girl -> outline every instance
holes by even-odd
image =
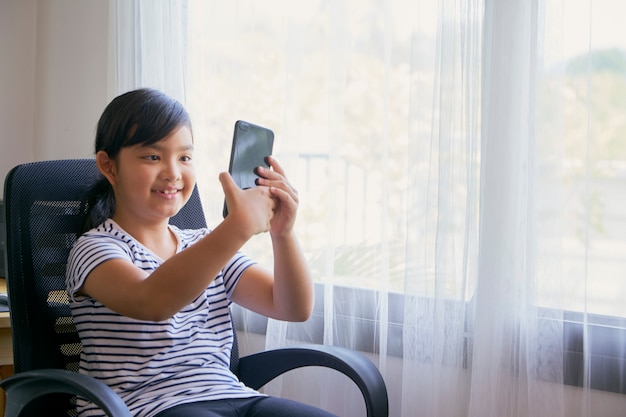
[[[68,261],[67,284],[72,312],[83,346],[80,370],[108,384],[121,396],[135,417],[279,416],[332,416],[326,412],[300,403],[263,395],[243,385],[228,367],[234,332],[229,317],[229,303],[235,302],[253,311],[279,320],[304,321],[310,316],[314,304],[311,277],[293,230],[298,204],[298,195],[287,179],[283,169],[273,157],[268,158],[271,169],[259,168],[258,187],[241,190],[227,172],[219,175],[229,210],[228,216],[213,230],[181,230],[167,223],[189,199],[196,182],[193,164],[193,138],[189,116],[180,103],[155,90],[140,89],[118,96],[106,107],[98,123],[96,137],[96,164],[105,179],[95,188],[85,233],[75,243]],[[266,231],[270,234],[275,262],[273,274],[262,268],[238,250],[254,235]],[[81,416],[103,415],[92,404],[82,401],[77,405]]]

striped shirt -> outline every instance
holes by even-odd
[[[171,318],[158,322],[136,320],[116,313],[96,300],[77,293],[93,269],[105,261],[118,258],[128,259],[136,266],[148,272],[154,271],[163,261],[122,229],[111,219],[82,235],[75,243],[68,260],[67,285],[72,313],[83,347],[80,360],[80,371],[101,380],[118,393],[135,417],[149,417],[176,404],[225,398],[244,398],[261,394],[243,385],[229,369],[230,356],[233,340],[233,330],[229,313],[230,297],[242,272],[254,262],[239,252],[230,260],[206,290],[192,302]],[[183,230],[170,226],[179,239],[178,251],[184,250],[210,232],[206,229]],[[90,403],[79,400],[79,416],[104,416],[102,412]]]

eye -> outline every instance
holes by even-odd
[[[190,162],[192,159],[191,155],[185,155],[181,157],[181,161],[186,162]]]
[[[158,155],[154,154],[150,155],[148,155],[144,156],[144,159],[151,161],[158,161],[160,159]]]

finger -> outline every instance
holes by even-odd
[[[298,193],[296,189],[284,178],[280,177],[277,179],[272,179],[260,177],[257,181],[257,185],[259,185],[274,188],[278,190],[282,190],[287,193],[295,199],[297,199]]]
[[[287,180],[284,176],[277,172],[265,167],[258,167],[257,172],[258,177],[256,181],[257,185],[271,186],[284,187],[281,183],[287,183]]]
[[[285,179],[284,176],[277,172],[265,167],[257,167],[256,173],[258,176],[257,185],[261,184],[269,186],[271,181],[286,181],[286,177]]]
[[[281,202],[281,203],[285,203],[293,206],[297,206],[299,204],[299,200],[297,191],[291,187],[286,190],[281,188],[270,186],[270,192],[271,196],[275,198]]]
[[[293,189],[293,187],[287,179],[283,169],[279,166],[277,170],[270,169],[265,167],[258,167],[257,172],[260,181],[257,183],[260,184],[270,186],[279,186],[283,188],[287,187]],[[281,182],[285,184],[285,186],[280,186]]]
[[[285,177],[285,173],[284,169],[276,159],[272,156],[268,156],[268,161],[271,168],[276,172]]]

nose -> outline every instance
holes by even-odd
[[[164,163],[162,172],[161,177],[166,180],[172,182],[179,180],[182,176],[181,171],[179,164],[177,160],[169,160]]]

